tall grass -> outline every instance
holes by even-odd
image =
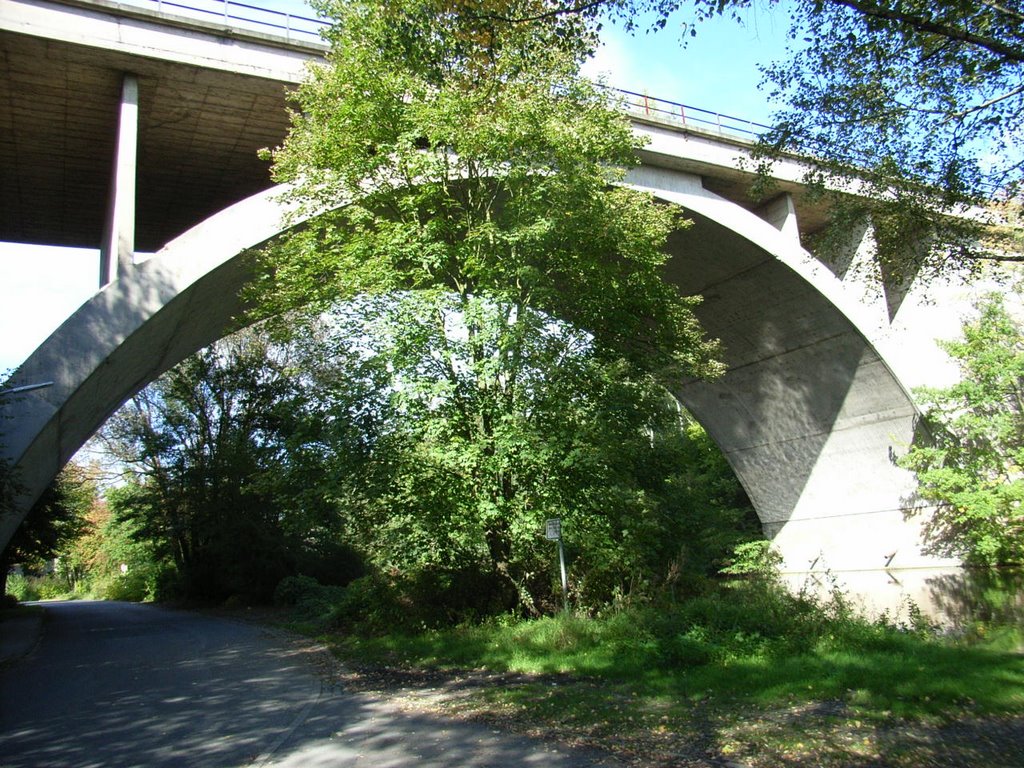
[[[710,698],[762,706],[828,700],[842,701],[865,716],[926,716],[963,710],[985,713],[1024,711],[1024,656],[1004,646],[943,637],[920,625],[896,626],[885,621],[871,622],[858,617],[838,594],[824,602],[791,595],[769,583],[743,583],[717,587],[693,599],[676,603],[654,603],[593,617],[566,614],[530,621],[499,621],[438,631],[369,637],[348,634],[333,639],[340,653],[348,658],[391,664],[448,668],[485,668],[493,671],[538,674],[567,673],[631,687],[645,695],[678,701]]]

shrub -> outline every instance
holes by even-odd
[[[313,578],[322,585],[345,586],[354,580],[366,574],[366,568],[362,556],[355,548],[343,542],[328,541],[316,543],[303,549],[297,554],[295,566],[298,572]]]
[[[772,547],[771,542],[766,540],[756,540],[739,544],[734,549],[734,553],[730,563],[721,569],[721,574],[751,576],[767,579],[774,579],[777,575],[783,559],[780,553]]]
[[[353,581],[345,588],[341,599],[333,608],[329,621],[336,626],[358,626],[368,631],[374,632],[414,627],[414,620],[408,604],[404,605],[398,586],[379,574],[369,574]]]
[[[303,575],[297,575],[284,577],[277,585],[274,591],[273,599],[274,605],[294,607],[299,604],[303,596],[320,587],[320,585],[315,578]]]
[[[161,569],[155,566],[147,567],[140,567],[133,568],[125,574],[118,574],[112,575],[94,590],[104,599],[131,602],[144,602],[156,599]]]
[[[344,600],[346,592],[342,587],[323,585],[311,577],[302,575],[284,577],[274,590],[274,601],[276,605],[294,607],[296,618],[311,620],[322,620],[332,615],[336,606]]]
[[[46,574],[42,576],[34,578],[35,585],[35,589],[38,595],[38,599],[44,600],[48,600],[64,598],[71,596],[73,591],[66,580],[54,574]]]
[[[7,586],[7,591],[16,597],[19,602],[64,598],[72,594],[72,590],[64,579],[52,574],[37,576],[17,574],[13,574],[8,577]]]
[[[38,599],[38,593],[35,591],[27,577],[21,574],[10,574],[7,580],[7,592],[20,602],[30,601]]]

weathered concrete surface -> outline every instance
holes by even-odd
[[[750,495],[767,534],[773,537],[791,571],[826,567],[838,570],[925,566],[941,562],[922,553],[919,519],[906,520],[914,488],[913,476],[897,467],[893,460],[911,444],[917,414],[910,397],[872,345],[861,325],[870,322],[869,313],[845,291],[837,278],[803,250],[790,234],[702,188],[699,178],[647,166],[632,175],[632,183],[682,207],[694,224],[673,238],[669,277],[684,293],[704,296],[698,315],[709,334],[722,340],[728,372],[718,382],[681,381],[675,392],[722,449]]]

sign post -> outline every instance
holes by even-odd
[[[546,539],[557,541],[559,558],[561,581],[563,596],[563,605],[565,610],[568,611],[567,580],[567,576],[561,530],[561,522],[560,518],[546,520]]]

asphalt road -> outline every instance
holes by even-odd
[[[484,725],[450,721],[427,714],[403,712],[385,700],[358,693],[347,693],[324,676],[323,656],[309,645],[250,624],[149,606],[106,602],[48,603],[40,641],[32,653],[0,670],[0,767],[9,768],[120,766],[287,766],[320,767],[465,766],[578,768],[614,765],[606,756],[557,748],[548,743],[498,732]]]

